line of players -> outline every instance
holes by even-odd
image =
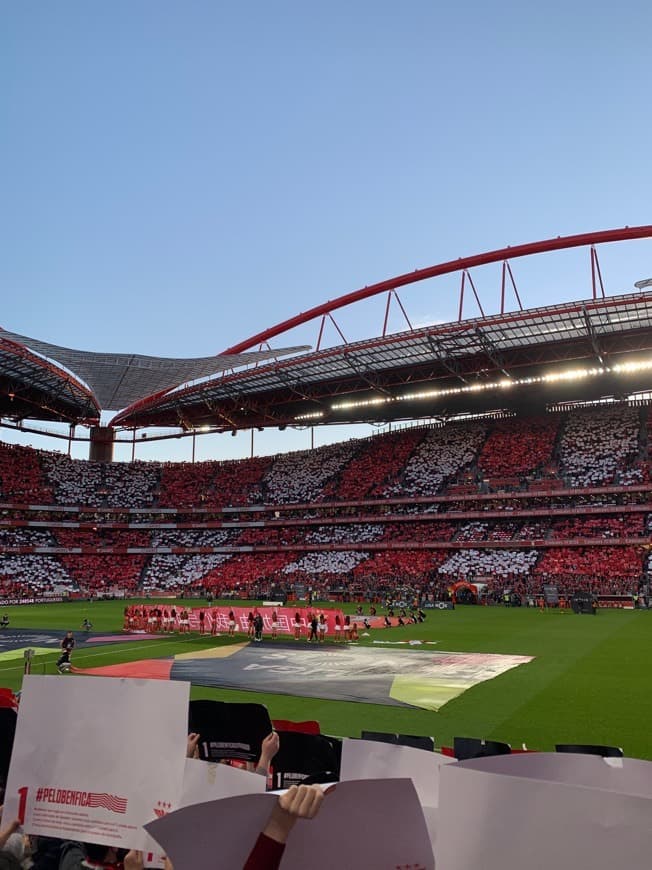
[[[133,605],[124,609],[124,631],[147,631],[151,633],[190,633],[190,615],[187,608]],[[328,624],[324,613],[313,612],[308,615],[305,625],[298,610],[295,615],[292,627],[294,639],[299,641],[306,632],[308,641],[320,643],[325,641],[328,630]],[[334,641],[358,641],[358,627],[348,614],[342,619],[337,612],[334,618]],[[247,616],[247,637],[257,642],[262,640],[264,624],[263,617],[255,607]],[[206,610],[200,610],[198,615],[199,633],[204,634],[218,635],[219,619],[220,612],[218,608],[210,608],[211,619],[209,630]],[[227,620],[228,636],[235,636],[238,625],[234,611],[230,609]],[[271,621],[271,638],[276,639],[279,634],[279,621],[277,611],[273,610]]]

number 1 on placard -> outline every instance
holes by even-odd
[[[19,798],[18,820],[22,826],[25,821],[26,807],[27,803],[28,787],[23,787],[18,790]]]

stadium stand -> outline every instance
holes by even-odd
[[[638,453],[640,421],[639,412],[634,409],[617,407],[598,410],[585,411],[580,410],[573,413],[566,422],[561,438],[560,449],[561,472],[568,485],[576,487],[598,486],[613,482],[618,471],[625,471],[627,464],[632,462]]]
[[[382,435],[368,440],[343,470],[338,479],[325,487],[324,497],[344,500],[352,498],[363,498],[368,495],[382,495],[386,487],[394,486],[409,457],[425,435],[424,430],[416,429]]]
[[[60,454],[0,444],[0,482],[3,504],[0,510],[0,589],[5,595],[52,592],[163,590],[177,592],[185,588],[233,590],[240,594],[279,585],[290,595],[305,583],[325,595],[385,593],[388,583],[404,579],[427,594],[459,579],[482,578],[491,592],[510,582],[527,595],[539,595],[543,582],[555,582],[566,591],[576,586],[610,594],[630,594],[647,574],[647,539],[652,525],[649,508],[648,409],[617,405],[525,418],[507,418],[411,428],[298,453],[233,462],[104,464],[77,461]]]
[[[560,421],[554,417],[548,418],[516,419],[500,420],[495,422],[488,437],[483,446],[478,461],[479,468],[486,478],[506,476],[522,476],[533,473],[552,460],[552,453]]]
[[[264,477],[265,496],[270,504],[319,501],[331,492],[325,484],[338,473],[351,459],[359,446],[359,442],[352,441],[341,444],[329,445],[314,451],[303,451],[278,457]]]
[[[45,484],[39,460],[39,455],[35,450],[17,445],[12,445],[0,443],[0,496],[2,500],[27,503],[48,504],[53,503],[53,494],[50,488]]]
[[[385,486],[383,492],[387,495],[417,495],[421,496],[440,492],[445,482],[452,479],[473,462],[486,434],[485,427],[480,425],[469,425],[454,424],[429,431],[413,452],[406,464],[403,472],[396,481]]]

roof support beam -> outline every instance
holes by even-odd
[[[602,368],[605,364],[606,353],[601,349],[598,338],[586,307],[583,304],[582,308],[583,318],[586,326],[587,332],[589,338],[595,355],[600,365]]]
[[[436,358],[443,366],[447,371],[459,379],[464,384],[468,383],[462,374],[461,368],[453,356],[448,355],[442,343],[429,334],[427,340]]]
[[[480,327],[476,327],[475,332],[485,354],[498,369],[508,378],[512,377],[506,366],[503,356],[498,349],[483,332]]]
[[[348,354],[344,351],[343,358],[356,375],[373,389],[377,390],[388,396],[391,394],[376,380],[371,378],[366,372],[355,365]]]

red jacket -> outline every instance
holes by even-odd
[[[278,870],[285,848],[285,844],[281,844],[261,833],[258,838],[255,845],[244,866],[243,870]]]

